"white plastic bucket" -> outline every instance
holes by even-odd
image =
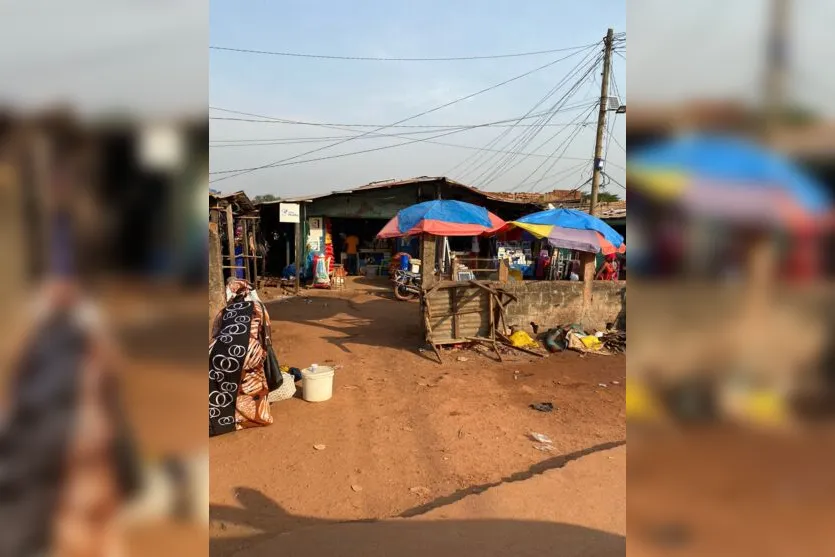
[[[319,402],[328,400],[332,397],[334,368],[326,366],[318,366],[302,370],[302,393],[304,401],[313,402]]]

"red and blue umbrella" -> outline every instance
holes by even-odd
[[[680,138],[643,149],[628,159],[628,173],[632,179],[632,186],[654,197],[678,202],[686,209],[695,214],[738,221],[770,222],[795,228],[820,222],[830,209],[832,202],[831,196],[822,185],[791,161],[749,141],[731,137],[698,134]]]
[[[386,225],[376,237],[381,238],[392,238],[425,234],[440,236],[477,236],[485,234],[491,234],[506,226],[506,222],[482,207],[464,202],[452,200],[435,200],[417,204],[401,210]]]
[[[607,255],[614,253],[624,253],[626,249],[624,238],[610,226],[600,219],[582,211],[571,209],[552,209],[528,215],[509,224],[525,230],[539,238],[546,238],[551,245],[555,247]]]

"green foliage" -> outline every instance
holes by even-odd
[[[264,195],[260,195],[256,196],[252,199],[253,203],[257,204],[259,203],[279,201],[281,199],[271,194],[266,194]]]
[[[620,201],[621,199],[617,194],[608,192],[598,191],[598,202],[604,202],[604,203]],[[590,193],[584,193],[582,197],[583,201],[589,201],[591,196]]]

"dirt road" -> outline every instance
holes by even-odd
[[[439,365],[430,352],[418,352],[421,343],[417,304],[392,301],[384,290],[314,294],[308,298],[269,303],[275,347],[282,363],[301,368],[313,363],[337,366],[333,400],[313,405],[297,398],[273,404],[274,426],[211,439],[211,554],[225,557],[272,536],[336,522],[431,515],[472,494],[491,489],[511,479],[523,480],[564,464],[563,454],[584,460],[597,451],[607,451],[625,440],[625,358],[563,353],[543,360],[512,355],[501,365],[486,355],[465,351],[446,355],[447,364]],[[545,433],[554,440],[554,452],[539,452],[527,435],[531,432]],[[613,502],[622,496],[625,469],[610,471]],[[530,410],[529,403],[551,401],[557,408],[552,414]]]
[[[282,535],[270,537],[242,551],[240,557],[266,557],[282,552],[299,556],[367,557],[388,555],[444,557],[462,555],[497,556],[536,556],[557,554],[563,557],[582,556],[623,556],[626,551],[626,496],[625,483],[626,447],[620,447],[588,455],[532,477],[504,483],[479,494],[471,495],[415,518],[401,518],[370,522],[321,524]]]

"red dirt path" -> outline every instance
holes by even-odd
[[[521,354],[506,355],[504,364],[471,350],[445,354],[446,363],[439,366],[431,352],[422,353],[417,304],[390,300],[385,290],[310,293],[310,298],[268,303],[272,319],[274,344],[282,363],[301,368],[313,363],[337,366],[332,400],[314,405],[298,398],[273,404],[274,426],[239,432],[211,440],[211,555],[226,556],[249,546],[257,539],[321,523],[417,515],[462,497],[470,488],[494,483],[563,454],[625,440],[625,358],[563,353],[541,360]],[[538,451],[526,434],[533,431],[546,434],[555,442],[552,454]],[[529,403],[551,401],[558,409],[549,414],[531,410]],[[313,449],[316,444],[327,445],[323,451]]]

